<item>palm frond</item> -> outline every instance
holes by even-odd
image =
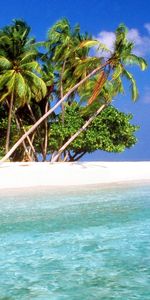
[[[13,74],[7,82],[7,84],[6,85],[9,92],[10,95],[14,90],[15,88],[15,81],[16,73],[14,72]]]
[[[0,57],[0,69],[3,70],[7,70],[11,68],[12,67],[12,63],[8,60],[10,59],[5,58],[7,57],[1,56]]]
[[[65,18],[62,19],[56,22],[48,32],[48,37],[50,40],[54,38],[54,39],[56,38],[57,39],[61,34],[65,35],[63,34],[68,34],[70,31],[70,26],[69,21]]]
[[[45,47],[48,43],[49,42],[42,41],[41,42],[37,42],[33,43],[30,47],[32,48],[33,47],[37,48],[41,47]]]
[[[26,96],[26,85],[25,81],[23,77],[20,73],[16,73],[15,76],[15,90],[17,94],[19,97],[20,98],[22,98]]]
[[[115,34],[116,32],[116,43],[118,44],[122,41],[123,42],[126,38],[128,31],[127,27],[122,23],[121,23],[116,30]]]
[[[27,103],[30,102],[30,101],[32,97],[32,92],[30,86],[26,84],[26,97]]]
[[[123,94],[124,94],[124,90],[123,83],[120,77],[117,77],[113,82],[113,87],[114,91],[113,89],[114,94],[113,92],[113,97],[115,97],[118,93]]]
[[[45,96],[47,92],[47,88],[45,83],[42,79],[32,72],[27,70],[25,72],[26,79],[27,77],[29,81],[32,81],[30,82],[34,84],[32,85],[31,83],[31,90],[32,92],[34,88],[35,93],[34,91],[34,94],[37,100],[41,100],[42,97],[46,97]]]
[[[131,89],[132,97],[133,101],[136,101],[138,97],[138,91],[137,87],[136,82],[131,73],[128,71],[124,69],[123,74],[131,83]]]
[[[138,65],[141,69],[143,71],[147,68],[147,64],[146,60],[141,57],[139,57],[134,54],[131,54],[125,58],[125,63],[128,64],[134,64]]]
[[[10,38],[1,31],[0,34],[0,43],[2,46],[6,44],[8,44],[6,45],[10,44]]]
[[[23,64],[24,62],[24,64],[31,61],[37,57],[37,51],[33,50],[32,51],[28,51],[25,53],[23,55],[20,60],[20,63]]]
[[[8,94],[9,96],[9,91],[3,93],[1,94],[0,92],[0,102],[3,102],[6,98],[7,100]]]
[[[9,81],[15,72],[14,70],[8,70],[10,71],[6,71],[3,75],[0,75],[0,89],[4,88],[7,83],[8,81],[9,83]]]
[[[76,59],[75,64],[75,66],[74,75],[78,77],[82,75],[85,71],[88,72],[93,69],[97,67],[97,66],[101,64],[101,59],[98,57],[87,57],[83,59]]]
[[[114,71],[112,77],[113,80],[116,80],[121,74],[123,70],[123,68],[121,64],[117,64],[119,65],[115,66]]]
[[[86,41],[82,41],[78,47],[80,49],[86,47],[90,47],[97,46],[101,43],[97,40],[84,40]]]
[[[30,62],[24,64],[21,64],[21,68],[24,70],[35,71],[39,73],[43,73],[42,72],[41,68],[38,62],[34,61]]]

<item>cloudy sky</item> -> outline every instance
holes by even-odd
[[[63,17],[67,17],[72,25],[79,23],[83,32],[86,31],[96,37],[111,48],[113,47],[114,31],[120,23],[124,23],[129,28],[128,36],[130,40],[134,41],[135,45],[135,53],[144,57],[149,64],[150,52],[150,0],[125,0],[94,0],[90,1],[86,0],[26,0],[22,1],[18,0],[8,0],[6,1],[1,1],[1,8],[0,27],[10,24],[12,19],[17,18],[23,18],[32,28],[32,34],[39,40],[43,40],[46,36],[47,30],[59,19]],[[128,150],[121,154],[110,154],[100,151],[97,152],[86,157],[87,160],[150,160],[150,76],[150,66],[145,72],[141,72],[138,68],[133,68],[133,73],[136,79],[139,90],[140,96],[136,104],[132,103],[128,92],[122,97],[119,96],[113,103],[121,110],[127,112],[132,112],[134,116],[133,123],[141,126],[137,136],[139,141],[132,149]]]

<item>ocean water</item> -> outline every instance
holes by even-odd
[[[55,191],[41,190],[10,191],[6,193],[0,191],[0,300],[98,300],[136,300],[150,300],[150,186],[104,188],[96,187],[80,190],[75,189]]]

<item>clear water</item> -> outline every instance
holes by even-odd
[[[0,194],[0,300],[77,300],[107,300],[111,299],[120,300],[130,300],[134,299],[145,300],[150,300],[150,185],[145,187],[111,188],[103,190],[95,188],[88,191],[62,191],[58,192],[40,191],[19,193],[15,192]]]

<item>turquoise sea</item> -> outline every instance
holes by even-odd
[[[144,186],[113,187],[105,188],[95,187],[89,188],[52,191],[36,189],[32,190],[0,192],[0,300],[98,300],[136,300],[150,300],[150,186]]]

